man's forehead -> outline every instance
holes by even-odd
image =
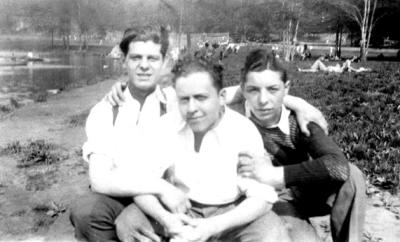
[[[134,54],[153,55],[162,55],[161,52],[161,44],[156,43],[151,40],[147,40],[149,41],[132,41],[129,45],[128,54]]]
[[[183,77],[179,77],[176,81],[175,85],[175,89],[178,95],[189,95],[193,96],[198,95],[203,95],[211,93],[218,92],[217,91],[212,82],[212,80],[210,76],[207,72],[196,72]]]

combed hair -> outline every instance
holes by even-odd
[[[281,78],[284,83],[288,82],[287,81],[287,71],[281,64],[277,58],[270,52],[265,49],[255,49],[248,54],[246,58],[244,66],[241,71],[241,82],[243,85],[246,81],[247,74],[250,72],[261,72],[265,70],[269,70],[278,72],[281,74]]]
[[[164,59],[166,55],[169,45],[169,35],[168,31],[165,27],[161,26],[145,26],[139,27],[129,28],[125,30],[124,34],[119,46],[125,57],[128,52],[130,43],[136,41],[148,41],[150,40],[157,44],[161,44],[161,53]]]
[[[196,58],[189,54],[187,54],[179,59],[174,66],[171,72],[175,75],[172,80],[175,86],[176,80],[180,77],[185,77],[192,73],[199,72],[205,72],[209,73],[211,77],[213,82],[213,86],[219,91],[223,88],[223,69],[222,65],[216,63],[211,60],[208,60],[204,58]]]

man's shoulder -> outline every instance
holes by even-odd
[[[228,107],[226,107],[226,117],[225,117],[223,125],[225,126],[225,129],[227,129],[232,132],[234,132],[240,134],[249,134],[249,132],[258,132],[255,125],[254,125],[252,121],[243,115]]]

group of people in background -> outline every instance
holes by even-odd
[[[123,54],[123,62],[128,74],[128,81],[116,83],[108,95],[92,108],[86,123],[87,140],[83,147],[83,157],[89,164],[90,191],[78,200],[72,208],[70,217],[77,239],[89,241],[171,241],[175,242],[228,241],[321,241],[309,219],[314,216],[330,215],[332,241],[361,241],[365,214],[365,181],[362,172],[348,161],[339,148],[327,134],[327,124],[321,113],[315,108],[302,99],[289,95],[290,79],[286,70],[272,53],[264,49],[253,49],[245,58],[241,71],[241,83],[235,87],[227,88],[223,87],[223,68],[211,58],[202,58],[207,52],[194,56],[189,53],[180,57],[170,68],[166,58],[169,45],[168,31],[159,25],[129,29],[125,33],[119,46]],[[171,85],[159,85],[164,76],[169,76]]]

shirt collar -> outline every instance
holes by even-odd
[[[290,110],[289,110],[283,105],[282,104],[282,109],[280,118],[278,123],[277,124],[270,127],[268,128],[272,128],[276,127],[280,129],[281,131],[287,135],[291,134],[290,133],[290,126],[289,122]]]
[[[165,92],[161,89],[159,85],[157,85],[154,91],[147,96],[146,99],[150,97],[154,97],[159,101],[162,103],[166,104],[167,102],[167,96]],[[130,102],[137,101],[131,94],[128,87],[124,90],[124,94],[127,99],[126,101]]]

